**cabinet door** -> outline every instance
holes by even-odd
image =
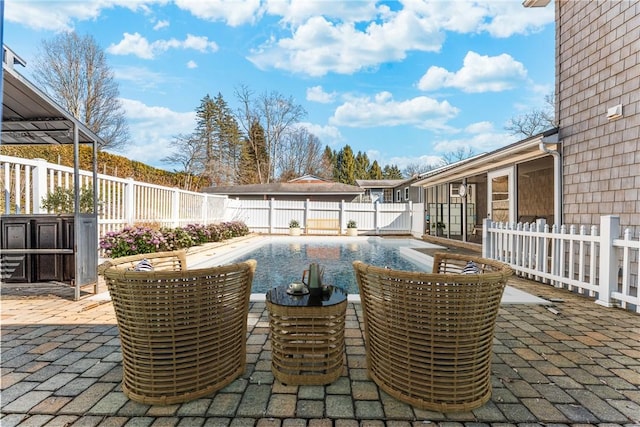
[[[2,249],[25,249],[30,247],[31,236],[30,231],[30,221],[26,218],[3,218],[1,221]],[[2,280],[6,282],[31,282],[31,256],[24,254],[2,254],[0,258],[0,268]]]

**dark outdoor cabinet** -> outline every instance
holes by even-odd
[[[2,216],[0,220],[2,251],[2,279],[8,282],[73,281],[75,273],[74,234],[74,217],[69,215],[32,214],[34,215],[10,215]],[[17,249],[25,249],[25,253],[20,253]],[[70,253],[60,253],[68,249]],[[34,253],[36,249],[39,253]]]
[[[30,248],[31,242],[31,224],[29,218],[7,218],[3,217],[0,221],[0,229],[2,249],[23,249]],[[6,282],[31,282],[32,278],[31,269],[31,256],[27,254],[9,253],[3,253],[0,257],[0,268],[2,280]]]
[[[48,216],[32,219],[32,235],[34,240],[31,248],[44,249],[61,249],[62,241],[62,222],[59,217]],[[61,266],[62,267],[61,255],[57,254],[33,254],[33,266],[35,277],[35,281],[39,281],[62,280]]]
[[[62,248],[65,249],[73,250],[75,242],[74,239],[74,217],[67,217],[62,219]],[[75,254],[65,254],[61,256],[62,266],[62,275],[63,281],[72,281],[75,277]]]

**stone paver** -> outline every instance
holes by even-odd
[[[534,295],[563,300],[554,304],[554,312],[540,305],[501,305],[496,331],[492,369],[492,396],[487,404],[471,412],[444,414],[415,408],[389,396],[367,377],[360,304],[352,303],[348,305],[344,373],[336,382],[323,386],[286,386],[274,380],[270,369],[271,357],[268,315],[263,301],[252,301],[248,321],[247,368],[244,374],[222,390],[195,401],[167,406],[150,406],[131,401],[121,392],[122,359],[112,305],[105,298],[86,298],[74,303],[71,291],[47,288],[44,294],[31,293],[26,297],[3,291],[1,336],[2,364],[2,402],[0,426],[157,426],[400,427],[431,425],[443,427],[519,426],[640,426],[640,315],[619,309],[600,307],[590,299],[548,286],[516,278],[509,284]]]

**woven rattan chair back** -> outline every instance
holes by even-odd
[[[116,258],[104,262],[98,267],[98,271],[101,275],[104,270],[111,267],[124,270],[133,270],[142,260],[146,259],[151,262],[154,271],[162,270],[165,271],[171,271],[186,270],[187,266],[186,257],[186,253],[183,249],[176,251],[171,251],[140,254]]]
[[[472,256],[437,253],[434,258],[434,273],[409,272],[371,266],[358,261],[353,263],[360,294],[364,323],[367,369],[369,375],[379,387],[395,398],[419,408],[442,412],[468,411],[481,406],[489,400],[491,393],[490,373],[494,332],[500,302],[508,277],[514,273],[507,265],[495,261]],[[451,273],[447,271],[462,271],[469,260],[473,261],[481,271],[477,274]]]
[[[246,364],[246,341],[249,301],[256,261],[252,260],[240,263],[215,267],[189,270],[180,254],[176,253],[172,262],[165,253],[159,257],[165,264],[179,267],[176,271],[157,269],[153,254],[144,255],[154,266],[154,270],[143,272],[128,270],[137,261],[129,257],[120,265],[117,259],[110,261],[110,266],[101,269],[111,296],[119,329],[123,360],[123,391],[132,400],[146,404],[165,405],[189,401],[212,393],[229,384],[244,372]]]

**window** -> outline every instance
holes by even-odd
[[[401,197],[401,190],[398,189],[396,192],[396,202],[400,202],[402,200]]]
[[[409,187],[406,187],[405,190],[405,201],[408,201],[409,199],[409,195],[410,195],[409,191]]]

